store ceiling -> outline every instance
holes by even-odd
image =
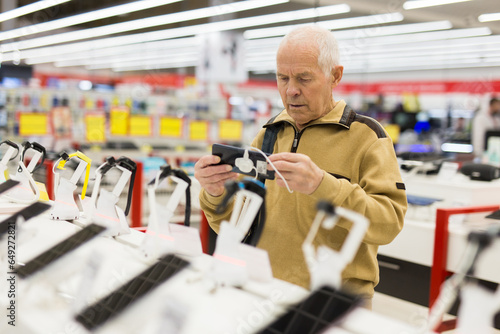
[[[144,71],[175,72],[192,73],[202,48],[198,39],[192,38],[198,33],[218,29],[213,27],[214,22],[259,17],[244,24],[244,28],[234,29],[241,31],[303,23],[330,21],[334,24],[345,23],[352,26],[335,28],[341,48],[341,55],[347,73],[378,72],[443,68],[500,67],[500,21],[479,22],[478,18],[481,14],[499,12],[498,0],[474,0],[438,6],[407,10],[403,8],[404,0],[295,0],[262,8],[242,11],[231,14],[193,19],[196,10],[211,6],[236,4],[255,1],[202,0],[185,0],[120,15],[115,15],[62,28],[40,32],[40,25],[76,15],[114,6],[129,4],[135,1],[103,0],[73,0],[1,23],[3,38],[9,37],[8,32],[38,32],[0,41],[0,51],[4,63],[27,64],[46,68],[54,66],[66,71],[78,69],[91,73],[104,72],[124,74],[137,74]],[[246,63],[252,74],[273,72],[276,46],[281,36],[245,40]],[[326,11],[325,6],[346,4],[351,8],[347,12],[303,19],[304,12],[292,21],[262,25],[267,15],[318,7],[317,13],[323,15]],[[172,23],[169,16],[153,26],[110,34],[112,25],[121,24],[130,29],[138,20],[163,15],[182,12],[190,13],[184,18]],[[363,26],[356,26],[345,18],[367,17]],[[439,21],[441,26],[434,28],[411,25]],[[22,7],[38,1],[18,0],[17,7]],[[7,5],[17,2],[13,0],[2,0],[4,12]],[[396,26],[396,33],[386,30],[391,26]],[[186,27],[199,27],[188,33]],[[181,31],[180,37],[176,37],[171,33]],[[67,33],[81,31],[81,36]],[[105,43],[100,46],[97,41],[104,39]],[[147,3],[153,0],[136,1]],[[176,42],[169,42],[174,37]]]

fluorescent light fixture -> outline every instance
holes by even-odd
[[[174,58],[179,59],[186,59],[196,57],[200,54],[196,49],[191,48],[187,50],[181,49],[168,54],[162,52],[150,53],[148,52],[138,53],[131,55],[123,55],[120,57],[110,57],[73,61],[62,61],[54,62],[55,67],[81,66],[96,66],[93,68],[110,68],[119,64],[132,62],[136,63],[151,60],[157,60],[161,61],[166,60],[170,60]]]
[[[485,22],[496,21],[500,20],[500,13],[487,13],[479,16],[478,19],[481,22]]]
[[[60,19],[32,25],[10,30],[0,33],[0,40],[5,40],[39,33],[76,25],[97,20],[129,13],[182,1],[183,0],[143,0],[98,10],[97,10]],[[43,2],[56,2],[54,1],[40,1]]]
[[[357,29],[333,32],[337,40],[343,40],[356,38],[373,37],[384,36],[399,35],[413,33],[434,31],[451,29],[452,25],[450,21],[438,21],[408,24],[385,26],[378,26],[373,28]]]
[[[407,10],[428,7],[457,3],[469,1],[471,0],[410,0],[412,1],[407,1],[403,4],[403,8]]]
[[[360,38],[352,43],[344,42],[343,47],[352,47],[360,49],[364,47],[379,45],[385,45],[405,43],[416,43],[430,41],[472,37],[491,35],[491,30],[486,27],[481,27],[477,28],[473,28],[457,29],[441,31],[426,32],[410,34],[398,35],[387,37],[376,37]]]
[[[472,50],[487,48],[500,45],[500,35],[492,35],[490,36],[486,36],[450,39],[445,42],[441,40],[426,41],[417,43],[413,43],[410,39],[406,43],[402,43],[395,45],[369,45],[363,48],[362,54],[370,53],[371,54],[391,54],[401,52],[412,52],[416,54],[423,51],[428,51],[437,50],[445,48],[471,49]]]
[[[477,59],[464,59],[451,63],[444,63],[438,64],[430,62],[428,63],[421,63],[408,65],[395,65],[392,67],[369,67],[361,66],[356,68],[352,67],[344,67],[344,73],[350,73],[348,74],[356,73],[399,72],[422,70],[450,69],[465,68],[492,67],[491,68],[500,66],[500,58],[492,58],[490,59],[481,59],[479,63]]]
[[[443,152],[462,153],[472,153],[473,151],[473,146],[470,144],[450,143],[444,143],[441,145],[441,149]]]
[[[34,56],[25,60],[26,64],[31,65],[45,63],[83,60],[94,59],[104,57],[108,58],[118,55],[139,53],[140,52],[152,52],[161,50],[165,52],[169,52],[172,50],[177,50],[185,48],[194,47],[192,48],[200,47],[200,40],[196,37],[190,37],[188,38],[174,39],[162,41],[158,41],[143,43],[139,45],[135,44],[100,49],[54,56],[48,56],[44,55],[39,57]]]
[[[452,55],[465,54],[478,54],[481,56],[487,56],[492,53],[500,52],[500,45],[490,45],[491,47],[487,46],[479,50],[460,47],[452,47],[444,46],[440,49],[436,48],[419,50],[415,51],[401,52],[375,53],[362,54],[348,57],[348,61],[353,61],[362,59],[364,60],[387,59],[389,54],[394,58],[419,57]]]
[[[165,64],[155,63],[147,65],[137,65],[129,67],[116,67],[112,69],[115,72],[142,71],[155,71],[161,69],[170,69],[179,68],[192,67],[196,66],[197,62],[195,61],[185,61],[187,62],[177,63]],[[91,70],[93,69],[89,68],[87,69]]]
[[[34,12],[38,11],[67,2],[72,0],[42,0],[31,4],[10,10],[0,14],[0,22],[6,21],[11,19],[25,15]]]
[[[349,18],[315,22],[318,25],[330,30],[347,28],[351,27],[371,25],[382,24],[401,21],[405,18],[401,13],[388,13],[386,14],[382,14]],[[244,32],[244,37],[247,39],[253,39],[270,37],[275,36],[283,36],[292,30],[298,27],[312,24],[310,23],[303,24],[291,25],[267,28],[248,30]]]
[[[244,45],[246,50],[257,49],[259,50],[265,48],[269,48],[276,49],[283,37],[277,37],[273,38],[269,38],[250,40],[245,40]]]
[[[440,62],[452,62],[463,59],[480,62],[489,57],[500,57],[500,52],[496,51],[489,53],[480,53],[476,52],[471,54],[463,53],[458,53],[434,55],[428,55],[424,57],[423,55],[415,55],[411,57],[400,57],[388,56],[384,58],[377,59],[373,59],[362,57],[351,59],[343,64],[346,68],[351,65],[356,66],[355,64],[380,67],[387,67],[402,65],[406,66],[406,65],[410,66],[413,64],[433,62],[439,63]]]
[[[53,55],[77,52],[114,46],[139,43],[197,35],[201,33],[219,32],[275,23],[298,20],[316,17],[320,12],[320,15],[330,15],[334,12],[341,13],[347,12],[351,9],[346,5],[335,5],[309,9],[292,11],[223,21],[155,31],[137,34],[106,38],[89,41],[37,49],[30,53],[23,51],[21,56],[23,59],[28,58],[32,55]],[[0,52],[5,52],[30,48],[37,46],[52,44],[62,42],[49,39],[53,37],[57,38],[57,35],[53,36],[43,37],[45,43],[34,43],[30,40],[7,44],[0,45]],[[265,3],[269,4],[272,0],[266,0]],[[229,4],[233,6],[242,2]],[[87,39],[93,36],[86,36]]]
[[[143,62],[133,62],[120,64],[112,67],[112,71],[124,71],[147,70],[151,70],[171,68],[190,67],[196,66],[199,61],[199,56],[193,57],[184,57],[167,59]],[[98,69],[100,67],[92,66],[88,66],[87,69],[91,70]]]
[[[115,34],[123,32],[137,30],[156,26],[191,20],[216,16],[229,13],[232,13],[284,3],[290,0],[248,0],[239,2],[203,8],[184,12],[163,15],[120,23],[94,28],[80,30],[26,40],[2,45],[0,49],[4,52],[10,51],[16,49],[20,50],[86,39]],[[200,33],[199,29],[196,33]],[[89,15],[94,12],[90,12]]]

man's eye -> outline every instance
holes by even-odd
[[[307,82],[311,80],[308,78],[299,78],[299,81],[303,82]]]

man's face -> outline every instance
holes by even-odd
[[[300,129],[309,122],[321,117],[330,111],[334,106],[334,102],[332,96],[332,90],[337,84],[340,78],[337,80],[331,76],[326,76],[318,65],[316,48],[311,46],[298,45],[293,43],[287,43],[278,50],[277,61],[277,82],[280,95],[283,103],[288,113],[295,121]]]

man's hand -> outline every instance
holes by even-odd
[[[321,182],[323,177],[323,172],[307,155],[296,153],[283,152],[285,153],[277,153],[270,156],[269,158],[273,163],[277,169],[283,176],[291,189],[308,195],[313,193],[317,188]],[[280,177],[276,176],[276,181],[278,186],[285,187],[285,184]],[[267,169],[273,169],[269,165]]]
[[[222,165],[214,165],[220,162],[220,157],[211,155],[201,157],[194,166],[195,170],[194,176],[199,181],[201,186],[211,195],[216,197],[222,195],[224,191],[224,183],[229,180],[233,180],[237,178],[237,173],[231,172],[232,168],[231,166],[226,164]]]

